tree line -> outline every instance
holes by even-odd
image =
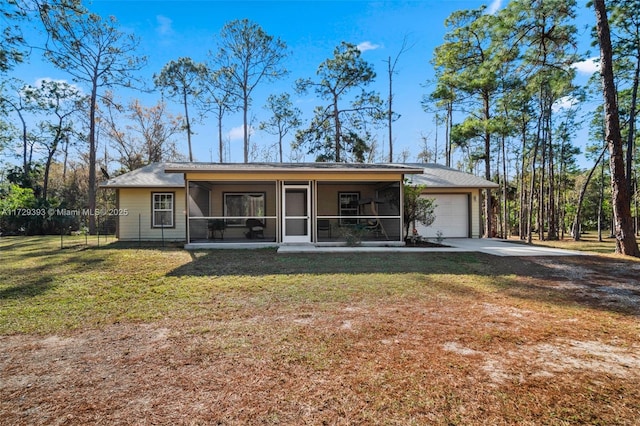
[[[485,178],[499,182],[501,189],[497,194],[487,194],[484,203],[484,235],[516,235],[530,242],[535,234],[540,239],[559,239],[569,232],[578,240],[581,234],[584,197],[575,197],[576,185],[580,185],[582,171],[577,168],[575,137],[581,118],[577,114],[586,99],[605,98],[604,106],[593,111],[593,150],[604,152],[597,159],[602,162],[607,151],[610,158],[612,233],[616,238],[618,251],[638,255],[630,207],[633,193],[637,191],[634,169],[637,162],[635,151],[635,128],[640,51],[639,22],[634,11],[640,5],[639,1],[610,1],[608,11],[614,31],[603,30],[606,6],[603,1],[590,4],[599,19],[594,29],[594,44],[600,46],[601,84],[600,90],[593,85],[579,87],[574,84],[575,70],[573,65],[581,59],[577,50],[577,28],[572,24],[576,13],[576,1],[536,0],[527,2],[513,1],[495,14],[487,14],[484,8],[454,12],[445,22],[447,28],[444,43],[436,49],[433,62],[436,72],[435,89],[424,99],[424,105],[439,112],[446,129],[445,162],[450,166],[453,149],[463,150],[470,170],[480,164]],[[614,122],[623,124],[614,137]],[[581,184],[586,188],[591,183],[588,179]],[[599,218],[605,213],[600,209]]]
[[[629,234],[635,238],[632,208],[637,218],[637,192],[636,119],[640,64],[639,22],[635,17],[640,0],[621,0],[591,3],[595,18],[593,42],[602,49],[610,39],[610,52],[601,52],[602,77],[606,77],[606,54],[610,53],[613,100],[603,96],[605,79],[576,88],[574,64],[583,58],[577,50],[576,2],[555,0],[513,1],[492,15],[484,8],[456,11],[447,18],[445,38],[432,57],[436,78],[425,84],[423,110],[436,115],[436,128],[444,130],[444,164],[472,172],[481,170],[485,178],[500,183],[500,190],[484,196],[484,236],[519,236],[524,240],[562,238],[568,233],[578,240],[582,230],[594,226],[611,229],[620,251],[633,255]],[[96,210],[98,181],[109,175],[108,159],[117,161],[121,167],[110,174],[126,172],[158,160],[194,160],[191,136],[195,116],[206,116],[217,123],[217,161],[224,162],[223,123],[230,113],[243,113],[243,158],[246,163],[253,157],[250,137],[252,100],[257,87],[287,75],[286,62],[290,57],[286,42],[265,32],[258,23],[244,19],[227,22],[216,37],[216,46],[202,63],[187,57],[175,58],[154,74],[152,86],[163,94],[162,100],[150,107],[137,101],[123,102],[117,95],[119,88],[142,88],[150,84],[137,78],[148,59],[138,54],[140,40],[120,29],[115,18],[95,15],[78,0],[11,0],[0,6],[4,21],[0,59],[1,86],[0,151],[20,150],[20,165],[5,170],[2,183],[3,208],[21,202],[44,207],[75,203]],[[333,55],[319,64],[315,76],[299,78],[292,89],[297,94],[314,94],[319,102],[307,122],[287,92],[270,94],[265,105],[271,116],[258,127],[277,138],[277,160],[282,162],[285,149],[315,156],[316,161],[363,162],[377,160],[375,129],[388,128],[388,161],[393,162],[392,126],[399,114],[393,109],[393,81],[398,60],[408,47],[405,40],[396,58],[388,58],[388,92],[385,97],[370,88],[378,75],[354,44],[343,42],[334,48]],[[12,69],[34,51],[41,51],[49,62],[69,75],[75,84],[62,81],[39,81],[34,88],[10,76]],[[602,106],[590,115],[590,146],[595,167],[582,171],[577,164],[576,132],[586,119],[580,115],[582,102],[600,98]],[[29,20],[38,23],[47,35],[45,45],[33,47],[23,36],[20,25]],[[438,158],[438,151],[415,146],[418,161]],[[178,151],[175,141],[178,134],[186,137],[188,153]],[[181,105],[180,115],[168,113],[166,101]],[[612,111],[619,113],[619,139],[612,125]],[[98,135],[109,140],[104,153],[98,153]],[[84,177],[76,182],[69,178],[69,170]],[[72,147],[82,154],[73,158],[68,155]],[[94,233],[95,219],[91,217],[87,226]]]

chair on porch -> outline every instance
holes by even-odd
[[[245,224],[248,230],[245,234],[248,239],[264,238],[264,228],[265,224],[261,221],[257,219],[251,218],[253,219],[247,219]]]
[[[322,231],[327,231],[328,233],[328,238],[331,238],[331,225],[330,220],[326,219],[318,219],[317,222],[317,228],[318,234]]]
[[[211,239],[215,239],[215,234],[217,231],[220,235],[221,239],[224,239],[224,232],[226,228],[226,224],[224,220],[218,219],[212,219],[208,221],[208,233],[209,231],[208,238]]]

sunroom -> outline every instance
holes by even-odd
[[[290,244],[342,245],[350,244],[379,245],[403,245],[402,230],[402,187],[404,174],[421,174],[423,169],[402,165],[312,163],[263,163],[241,164],[168,163],[165,168],[166,173],[183,173],[186,193],[186,247],[263,246]]]

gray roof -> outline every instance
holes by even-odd
[[[182,174],[166,173],[165,171],[166,163],[152,163],[143,167],[110,179],[99,186],[107,188],[132,187],[146,187],[173,188],[183,188],[185,185],[184,177]]]
[[[173,163],[166,163],[166,172],[171,173],[225,171],[256,172],[276,172],[299,171],[321,172],[324,171],[356,172],[364,170],[368,171],[387,172],[391,172],[420,173],[422,167],[403,164],[383,164],[361,163],[327,163],[323,162],[301,163],[212,163],[190,162],[175,162]]]
[[[407,179],[414,184],[420,184],[424,185],[428,188],[498,188],[499,185],[483,178],[438,164],[429,163],[425,164],[411,164],[411,166],[423,168],[423,174],[411,175],[407,176]]]
[[[238,171],[334,171],[347,172],[370,171],[404,171],[411,182],[418,184],[423,184],[430,188],[497,188],[498,185],[482,178],[437,164],[380,164],[342,163],[200,163],[153,163],[146,166],[110,179],[99,186],[106,188],[135,187],[164,188],[182,188],[185,184],[183,172]]]

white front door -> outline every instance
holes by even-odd
[[[283,237],[282,241],[285,243],[311,243],[311,223],[310,216],[311,208],[310,185],[283,185]]]

